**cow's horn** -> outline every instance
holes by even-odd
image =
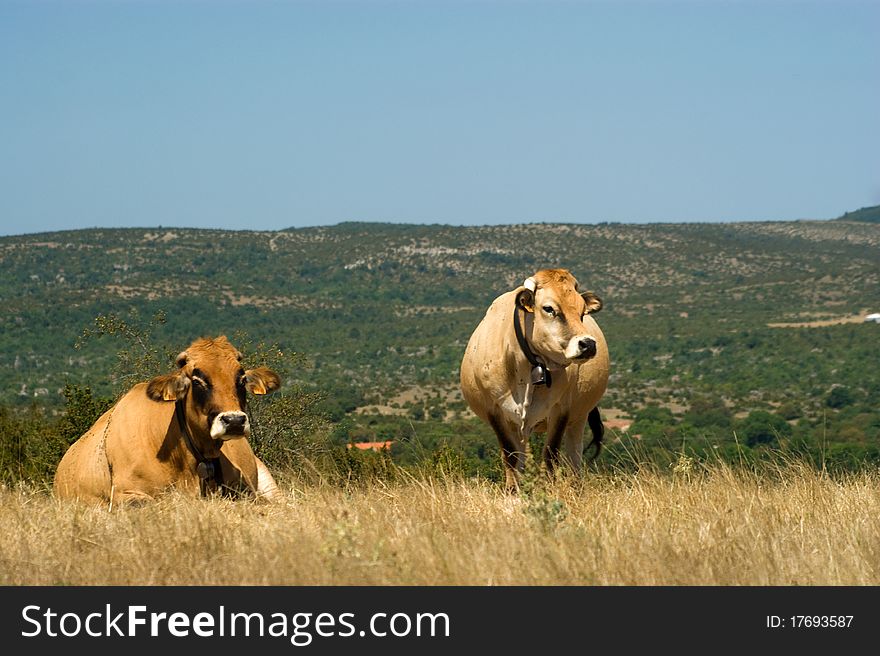
[[[533,293],[535,292],[536,288],[536,281],[531,276],[523,281],[523,286],[528,289]]]

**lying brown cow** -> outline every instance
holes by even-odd
[[[463,396],[473,411],[493,428],[500,442],[508,488],[515,488],[524,465],[528,440],[533,431],[546,431],[545,461],[551,472],[558,463],[561,444],[566,463],[576,472],[581,470],[584,426],[589,421],[597,454],[601,444],[603,428],[597,404],[606,389],[609,372],[609,355],[603,334],[590,314],[601,310],[601,300],[590,292],[578,292],[578,281],[566,269],[539,270],[520,287],[496,298],[469,340],[460,369]]]
[[[264,394],[280,387],[279,375],[264,367],[244,371],[240,363],[241,355],[223,335],[215,339],[199,339],[177,357],[178,372],[135,385],[81,437],[65,453],[55,474],[54,491],[60,497],[112,503],[148,499],[170,488],[203,495],[219,490],[245,489],[262,498],[273,499],[280,495],[270,472],[255,455],[246,439],[250,433],[250,421],[245,411],[246,393]]]

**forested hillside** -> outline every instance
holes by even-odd
[[[852,212],[847,212],[839,218],[839,220],[848,221],[853,221],[875,223],[880,223],[880,206],[872,206],[870,207],[865,207]]]
[[[865,314],[880,311],[880,225],[845,220],[717,224],[541,224],[470,227],[346,223],[331,227],[265,232],[196,230],[171,228],[99,229],[0,238],[0,372],[0,403],[19,412],[36,404],[48,414],[64,409],[64,384],[90,386],[97,395],[110,397],[119,390],[112,377],[120,341],[109,337],[80,338],[99,315],[114,315],[141,327],[161,311],[166,322],[153,328],[152,339],[174,354],[199,335],[247,333],[248,344],[263,341],[305,355],[305,361],[289,373],[287,385],[322,394],[319,410],[330,420],[334,440],[386,438],[403,443],[417,435],[434,447],[445,442],[478,459],[495,458],[492,436],[468,415],[457,391],[457,369],[466,341],[492,299],[541,267],[567,267],[605,302],[596,318],[606,335],[612,355],[612,379],[602,406],[606,417],[634,421],[628,435],[646,448],[663,448],[689,441],[722,451],[738,440],[751,446],[797,442],[827,453],[836,444],[846,458],[878,457],[880,390],[876,353],[880,325],[862,321]],[[610,432],[612,444],[623,429]]]

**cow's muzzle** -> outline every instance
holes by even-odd
[[[579,351],[574,359],[579,360],[586,360],[595,356],[597,352],[597,343],[593,338],[585,337],[579,340],[577,344]]]
[[[226,440],[239,438],[249,436],[250,430],[249,420],[247,416],[244,412],[236,411],[230,411],[217,414],[212,423],[210,431],[212,439],[221,439]]]

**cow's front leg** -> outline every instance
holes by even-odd
[[[134,506],[142,505],[154,500],[153,496],[145,492],[134,489],[118,489],[114,488],[111,493],[109,507]]]
[[[582,469],[583,455],[583,446],[584,430],[586,422],[586,417],[578,420],[569,420],[563,431],[562,442],[562,446],[566,463],[571,470],[575,475],[579,475]]]
[[[268,501],[279,501],[283,499],[283,495],[277,485],[277,484],[268,469],[260,459],[254,456],[257,469],[257,486],[255,492],[256,498]]]
[[[519,428],[510,422],[493,415],[489,417],[490,423],[500,443],[505,473],[505,486],[508,491],[515,492],[519,487],[519,480],[525,466],[526,454],[526,442]]]
[[[544,460],[548,473],[553,474],[560,462],[560,457],[559,452],[565,430],[568,424],[568,414],[553,416],[548,423],[548,429],[546,433],[546,441],[543,453]]]

